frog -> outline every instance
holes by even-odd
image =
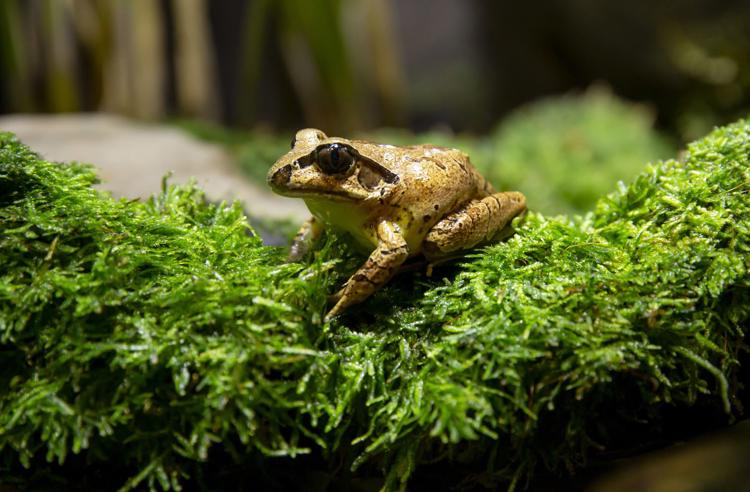
[[[506,237],[513,233],[513,220],[526,214],[526,197],[519,191],[498,192],[471,164],[469,156],[460,150],[428,144],[400,146],[328,136],[320,129],[306,128],[296,132],[291,143],[291,149],[274,163],[267,174],[267,183],[276,194],[303,199],[311,214],[293,239],[288,256],[288,261],[300,261],[327,228],[349,232],[355,247],[368,255],[367,259],[330,299],[332,306],[323,319],[328,322],[352,305],[362,302],[390,280],[410,257],[423,256],[430,266],[463,253],[496,237]]]

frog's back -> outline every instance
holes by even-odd
[[[404,178],[404,183],[408,189],[407,193],[414,202],[429,202],[430,208],[440,211],[450,212],[463,203],[471,199],[484,196],[494,191],[489,184],[472,165],[468,156],[460,150],[430,145],[411,146],[403,155],[401,162],[395,163],[400,167],[396,172]]]
[[[411,249],[415,253],[420,250],[422,240],[433,225],[471,200],[486,196],[494,191],[491,186],[474,168],[467,155],[459,150],[431,145],[417,145],[405,147],[379,146],[381,162],[401,179],[389,200],[392,220],[399,224]]]

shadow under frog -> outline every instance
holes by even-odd
[[[471,164],[467,155],[458,150],[429,145],[395,146],[327,136],[318,129],[303,129],[296,133],[291,150],[277,161],[269,171],[267,178],[270,187],[280,195],[302,198],[313,216],[300,228],[292,244],[289,259],[294,262],[304,256],[326,226],[350,232],[358,246],[370,255],[365,262],[332,297],[334,305],[325,317],[326,322],[349,306],[362,301],[392,278],[407,258],[422,254],[432,264],[492,239],[508,228],[513,219],[526,211],[525,196],[518,192],[496,192]]]

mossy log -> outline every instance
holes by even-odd
[[[347,253],[345,239],[333,237],[305,264],[285,264],[283,248],[266,247],[250,228],[239,206],[207,203],[197,187],[164,185],[162,193],[147,202],[115,200],[91,187],[97,177],[89,166],[45,162],[9,134],[0,134],[0,454],[6,475],[24,474],[18,466],[51,462],[65,465],[81,455],[89,467],[116,465],[125,486],[174,487],[227,463],[271,462],[288,457],[285,466],[312,466],[301,455],[311,454],[322,469],[352,478],[379,470],[385,489],[401,488],[424,462],[467,465],[479,483],[514,482],[543,465],[565,475],[591,456],[629,447],[664,428],[664,416],[688,415],[691,407],[711,408],[724,424],[739,414],[739,361],[750,309],[750,280],[747,275],[750,246],[750,121],[739,121],[690,145],[684,158],[650,165],[637,179],[600,200],[594,212],[576,220],[530,213],[510,240],[481,249],[429,279],[421,273],[401,275],[358,309],[325,325],[326,298],[360,260]]]

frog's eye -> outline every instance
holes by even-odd
[[[339,174],[344,173],[349,170],[356,160],[357,154],[356,150],[346,145],[337,143],[320,145],[315,152],[316,156],[315,160],[319,168],[326,174]]]

